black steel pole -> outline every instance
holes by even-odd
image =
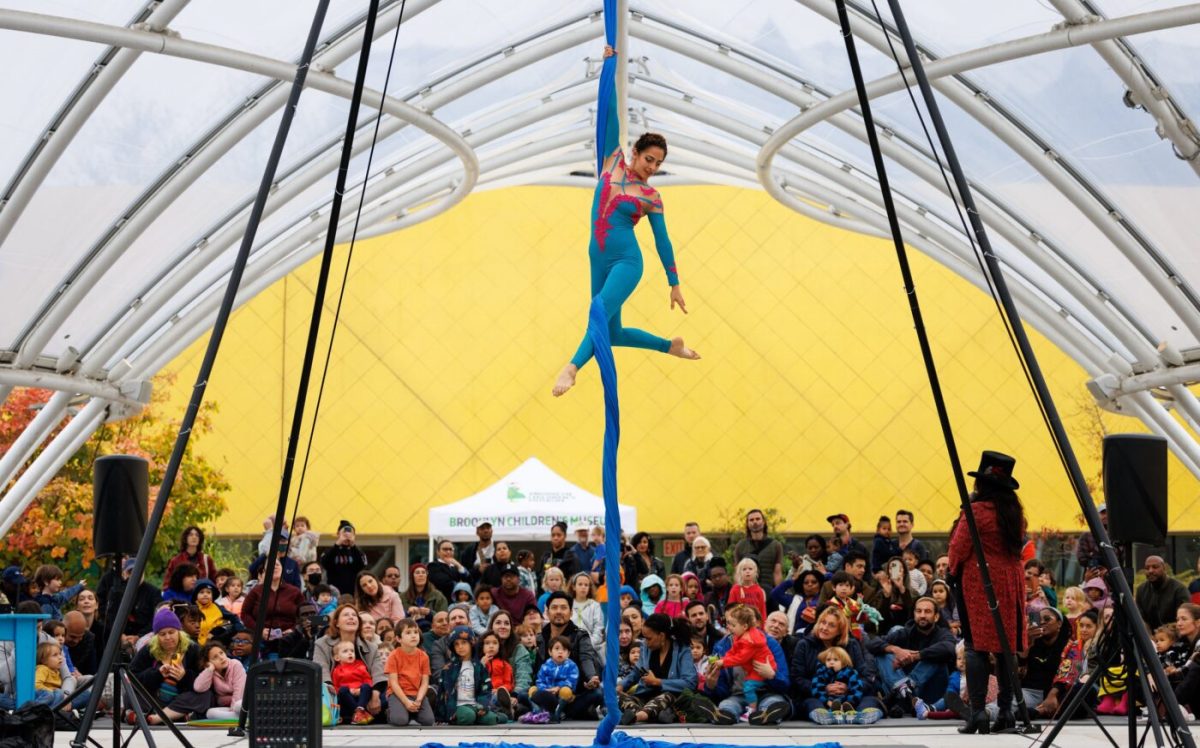
[[[319,0],[292,86],[248,221],[247,229],[230,272],[230,276],[188,404],[129,579],[126,586],[97,670],[102,678],[111,671],[119,647],[123,621],[128,618],[162,519],[208,383],[257,231],[288,135],[330,0]],[[102,689],[94,689],[71,745],[75,748],[83,748],[95,717]]]
[[[250,659],[247,670],[258,660],[263,630],[281,536],[304,415],[334,251],[336,236],[352,153],[378,9],[380,0],[370,0],[363,31],[363,44],[360,52],[330,211],[327,233],[311,315],[309,331],[299,380],[288,444],[274,519],[274,526],[264,568],[263,592],[257,606]],[[239,714],[238,724],[230,734],[241,734],[245,727],[250,705],[244,702]]]
[[[836,0],[837,11],[872,155],[913,321],[961,504],[962,512],[970,533],[982,583],[1010,676],[1019,714],[1024,724],[1029,725],[1027,710],[1021,695],[1015,652],[1008,640],[973,511],[940,382],[920,307],[891,191],[885,164],[879,144],[868,97],[844,0]]]
[[[891,11],[943,151],[998,297],[1006,315],[1063,461],[1066,467],[1077,498],[1090,530],[1098,541],[1108,570],[1120,569],[1120,562],[1096,508],[1016,306],[1006,283],[1002,269],[993,250],[946,127],[919,54],[898,0],[887,0]],[[1182,717],[1180,707],[1145,627],[1132,625],[1140,619],[1129,582],[1122,573],[1109,574],[1110,581],[1116,581],[1117,602],[1129,622],[1137,653],[1147,666],[1166,707],[1172,728],[1187,748],[1195,748],[1195,741]]]

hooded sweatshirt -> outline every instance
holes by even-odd
[[[1102,611],[1106,608],[1112,606],[1112,601],[1109,594],[1107,586],[1104,581],[1098,578],[1094,578],[1084,583],[1082,586],[1086,596],[1088,589],[1098,588],[1102,593],[1101,597],[1091,602],[1093,607],[1098,611]],[[1091,600],[1090,595],[1087,599]]]
[[[459,591],[465,591],[468,595],[467,604],[474,604],[474,595],[471,586],[465,582],[459,582],[454,585],[449,603],[453,604],[458,601],[456,597]]]
[[[665,599],[665,584],[661,577],[654,574],[649,574],[641,580],[641,592],[640,596],[642,612],[646,616],[652,615],[655,611],[658,600]],[[652,600],[647,593],[649,588],[656,585],[659,587],[662,593],[657,600]]]

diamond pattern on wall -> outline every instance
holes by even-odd
[[[639,228],[646,268],[642,284],[623,309],[625,322],[668,337],[681,334],[705,357],[697,364],[639,350],[617,350],[622,412],[620,499],[638,506],[641,529],[674,532],[689,518],[711,526],[726,507],[777,506],[792,533],[826,529],[825,515],[846,510],[866,535],[878,514],[904,507],[915,511],[918,530],[946,529],[957,514],[957,497],[891,244],[818,224],[781,207],[762,192],[723,187],[668,187],[664,198],[690,315],[669,311],[668,292],[648,228]],[[528,187],[476,193],[446,216],[357,246],[300,510],[326,533],[344,516],[370,535],[425,533],[428,509],[478,491],[532,455],[589,491],[599,493],[603,412],[596,367],[585,367],[574,390],[558,401],[548,395],[553,377],[574,351],[585,329],[588,295],[587,245],[590,190]],[[1032,525],[1074,529],[1078,511],[990,298],[914,251],[911,261],[964,466],[972,470],[982,448],[1013,453]],[[232,507],[217,527],[221,533],[255,533],[275,501],[318,265],[316,259],[236,312],[207,393],[222,408],[200,450],[223,465],[233,486]],[[1073,437],[1087,425],[1076,411],[1086,374],[1036,334],[1035,346]],[[1197,482],[1172,460],[1171,527],[1183,530],[1196,524]],[[180,372],[175,394],[181,408],[203,348],[197,343],[168,368]],[[1112,417],[1115,430],[1144,431],[1133,419]],[[1092,450],[1079,446],[1087,474],[1097,472]],[[327,341],[335,293],[331,291],[322,340]]]

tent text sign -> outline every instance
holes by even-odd
[[[431,538],[443,538],[451,540],[470,540],[475,538],[475,527],[487,521],[493,525],[493,538],[500,540],[547,540],[552,526],[558,522],[565,522],[570,528],[579,525],[604,526],[605,513],[602,499],[570,483],[535,458],[529,458],[513,471],[479,493],[448,505],[431,509],[429,515],[429,533]],[[622,504],[619,508],[622,528],[628,535],[636,531],[636,509]]]

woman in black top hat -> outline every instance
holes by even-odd
[[[961,514],[952,531],[949,552],[951,574],[958,580],[959,607],[966,647],[967,683],[970,706],[969,722],[958,731],[968,734],[993,732],[1014,727],[1012,679],[1007,658],[1003,656],[1002,635],[1007,639],[1009,651],[1016,652],[1024,648],[1024,572],[1020,557],[1025,529],[1024,510],[1015,491],[1020,485],[1012,476],[1015,458],[996,452],[984,451],[977,471],[967,473],[976,478],[970,505],[991,579],[1003,626],[1003,632],[997,632],[989,607],[965,513]],[[994,725],[990,725],[984,709],[990,669],[989,655],[995,655],[999,688],[998,704],[1000,713]]]

